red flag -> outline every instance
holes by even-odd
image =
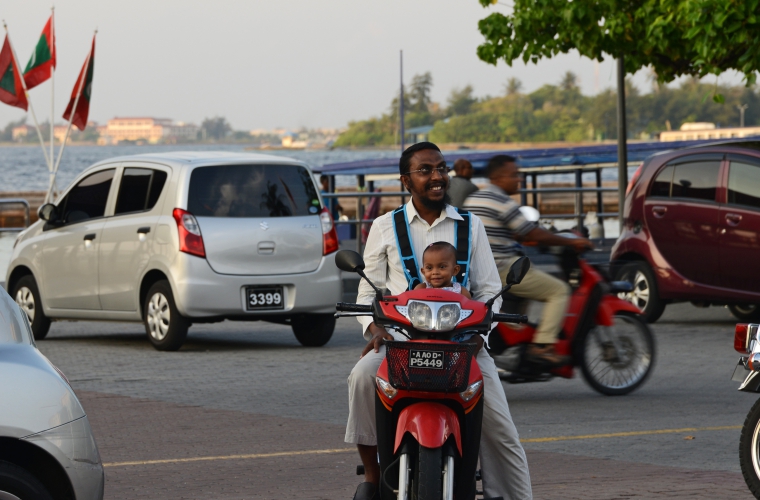
[[[0,54],[0,101],[9,105],[21,108],[27,111],[28,103],[21,79],[21,73],[12,51],[7,34]]]
[[[28,91],[51,77],[53,68],[56,68],[56,55],[54,33],[54,18],[52,14],[44,28],[33,53],[24,72],[24,77]]]
[[[64,119],[68,120],[80,130],[84,130],[86,126],[88,117],[91,95],[94,64],[95,42],[95,36],[93,38],[91,51],[82,68],[71,95],[70,101],[63,115]]]

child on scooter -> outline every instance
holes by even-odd
[[[456,282],[452,282],[452,277],[459,273],[460,267],[456,261],[456,248],[448,242],[438,241],[427,246],[423,254],[423,260],[422,273],[424,277],[424,282],[416,286],[415,289],[433,288],[446,290],[460,293],[469,299],[471,295],[469,291]]]

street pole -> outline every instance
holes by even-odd
[[[624,224],[623,217],[623,213],[627,184],[628,184],[627,173],[627,134],[626,121],[625,98],[625,77],[624,56],[620,55],[617,61],[617,118],[618,140],[618,182],[619,216],[620,232],[622,233]]]
[[[745,111],[748,107],[747,103],[742,105],[736,105],[737,109],[739,109],[740,113],[740,127],[743,128],[744,126],[744,119]]]
[[[404,115],[404,99],[403,76],[403,49],[400,52],[400,93],[399,102],[400,136],[400,140],[401,152],[403,153],[405,146],[405,138]]]

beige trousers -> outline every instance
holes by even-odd
[[[498,377],[494,362],[485,349],[481,349],[476,358],[484,378],[484,405],[480,451],[480,459],[485,497],[502,497],[506,500],[531,500],[532,493],[527,459],[511,416],[502,384]],[[377,354],[372,350],[356,364],[348,378],[349,394],[349,414],[344,442],[372,446],[377,444],[375,413],[375,376],[380,365],[385,356],[385,349],[383,345]],[[398,334],[393,334],[399,340],[406,340]]]
[[[547,344],[552,344],[556,342],[557,337],[561,330],[567,309],[571,292],[569,285],[563,281],[535,268],[531,267],[521,283],[516,285],[508,291],[515,296],[545,303],[542,317],[534,338],[534,343]],[[496,259],[496,264],[499,271],[501,281],[503,284],[510,267],[519,257]]]

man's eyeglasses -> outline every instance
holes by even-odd
[[[426,177],[431,176],[434,171],[438,173],[443,176],[448,175],[451,170],[448,166],[440,166],[435,168],[425,167],[415,170],[410,170],[406,175],[416,174],[422,177]]]

